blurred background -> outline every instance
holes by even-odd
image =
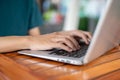
[[[43,18],[44,22],[44,23],[43,27],[40,27],[41,31],[42,34],[49,33],[57,31],[66,30],[73,30],[78,29],[86,31],[90,31],[90,32],[94,33],[94,31],[95,29],[102,12],[102,10],[103,12],[106,4],[106,1],[108,0],[37,0],[38,4],[39,4],[40,10],[42,13]]]

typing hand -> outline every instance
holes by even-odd
[[[90,41],[92,37],[90,33],[83,31],[77,30],[73,30],[75,31],[67,31],[57,32],[49,34],[42,35],[38,36],[30,36],[29,39],[29,48],[32,50],[46,50],[55,48],[59,48],[70,52],[73,51],[80,49],[80,45],[79,44],[75,38],[76,37],[81,38],[86,42],[84,43],[89,44],[89,39]]]

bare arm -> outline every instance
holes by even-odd
[[[28,43],[29,44],[28,42],[29,40],[28,41],[28,36],[20,36],[22,37],[18,36],[9,36],[5,37],[0,37],[0,53],[14,51],[24,49],[29,49]],[[29,35],[33,36],[40,35],[40,31],[39,27],[36,27],[34,28],[29,31]]]
[[[54,48],[58,48],[63,49],[67,51],[71,51],[79,49],[80,47],[77,42],[74,38],[74,36],[77,36],[83,38],[83,39],[87,44],[89,39],[90,40],[91,39],[91,35],[87,32],[76,30],[78,31],[76,31],[60,32],[48,34],[43,35],[31,36],[12,36],[4,37],[0,37],[0,53],[7,52],[9,52],[23,49],[38,50],[45,50]]]
[[[0,37],[0,53],[14,51],[23,49],[27,49],[28,47],[27,40],[27,36],[22,37],[14,36],[10,36],[8,37]]]

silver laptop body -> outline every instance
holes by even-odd
[[[86,64],[102,55],[107,51],[117,46],[120,42],[120,35],[119,37],[120,31],[120,0],[108,0],[106,7],[104,10],[103,14],[101,16],[95,32],[93,36],[93,38],[91,42],[87,51],[86,55],[80,58],[67,57],[67,56],[52,55],[48,54],[52,51],[36,51],[26,50],[20,51],[17,53],[27,55],[35,57],[47,59],[61,62],[66,63],[72,64],[75,65],[81,65]]]

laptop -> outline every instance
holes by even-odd
[[[81,49],[70,53],[64,50],[56,49],[44,51],[40,51],[38,50],[39,51],[26,50],[20,51],[17,53],[22,54],[35,57],[46,59],[52,60],[65,63],[76,65],[83,65],[88,63],[94,60],[113,48],[119,45],[120,41],[120,36],[117,34],[120,34],[120,0],[107,0],[107,4],[106,7],[103,12],[98,23],[97,27],[95,31],[92,39],[89,45],[89,46],[84,43],[85,42],[80,41],[79,43],[81,47]]]

